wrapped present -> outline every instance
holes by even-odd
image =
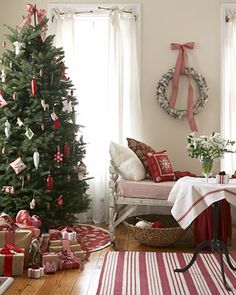
[[[86,252],[84,251],[77,251],[73,252],[74,255],[81,260],[85,260],[86,254]]]
[[[28,276],[29,278],[33,278],[37,279],[43,276],[44,274],[44,268],[42,267],[37,266],[33,266],[33,267],[28,269]]]
[[[63,247],[63,243],[61,246],[49,246],[49,252],[57,252],[55,253],[61,252],[66,249]],[[81,249],[81,248],[80,244],[74,245],[72,245],[68,244],[70,245],[69,252],[71,252],[80,251]],[[67,240],[62,240],[62,244],[63,242],[64,241],[69,241]]]
[[[47,274],[56,272],[58,269],[58,254],[56,253],[47,253],[42,255],[42,266],[44,269],[44,273]]]
[[[8,243],[5,247],[0,249],[0,275],[7,276],[19,276],[23,275],[25,257],[23,248],[16,247]]]
[[[63,251],[65,252],[61,252],[58,254],[58,258],[59,268],[60,270],[67,269],[78,268],[83,269],[83,263],[71,252]]]
[[[219,172],[218,176],[217,174],[216,177],[216,183],[221,184],[228,184],[229,182],[229,175],[227,174],[223,171],[224,172]]]
[[[18,228],[14,231],[10,231],[6,230],[0,231],[0,248],[4,248],[6,244],[11,244],[17,246],[15,247],[24,248],[25,250],[26,261],[27,259],[28,261],[28,254],[30,246],[32,239],[32,234],[31,230],[27,229],[18,229]]]
[[[54,229],[49,229],[50,239],[53,240],[57,240],[62,238],[62,235],[60,230]]]
[[[62,240],[50,240],[49,242],[49,246],[54,246],[52,247],[57,246],[62,246]],[[74,245],[78,245],[80,248],[80,245],[77,240],[71,240],[69,241],[71,246]]]
[[[76,234],[77,236],[76,232],[71,229],[67,227],[65,228],[62,230],[61,229],[62,238],[65,239],[72,240],[76,240]]]
[[[38,216],[34,215],[33,214],[32,218],[27,210],[20,210],[17,214],[16,219],[16,223],[15,221],[16,226],[17,226],[22,229],[28,229],[32,231],[32,235],[36,238],[38,238],[40,234],[41,221],[40,220]]]

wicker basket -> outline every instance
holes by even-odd
[[[181,238],[185,232],[179,225],[171,215],[159,215],[152,214],[148,215],[143,215],[130,217],[125,220],[124,223],[126,227],[134,238],[138,240],[140,243],[151,246],[160,247],[166,247],[171,245]],[[153,222],[158,220],[164,224],[166,228],[141,228],[134,225],[139,221],[138,217],[139,218],[146,221]]]

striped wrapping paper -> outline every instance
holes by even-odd
[[[206,294],[236,294],[236,273],[231,270],[225,262],[224,267],[226,279],[232,290],[230,293],[226,291],[222,278],[220,266],[217,254],[199,254],[196,261],[189,270],[183,273],[175,273],[173,269],[185,267],[192,257],[192,253],[168,253],[146,252],[107,252],[105,256],[97,290],[97,295],[173,295],[177,294],[182,295],[189,294],[193,295]],[[236,267],[236,256],[231,257],[232,264]]]

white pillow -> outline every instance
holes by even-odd
[[[113,163],[116,168],[118,173],[124,178],[129,180],[133,180],[137,181],[142,180],[146,177],[146,172],[144,166],[134,152],[129,148],[123,145],[118,144],[113,142],[111,142],[109,152]]]

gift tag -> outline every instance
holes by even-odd
[[[16,174],[18,174],[22,171],[27,168],[27,167],[24,163],[20,157],[18,157],[18,158],[9,164],[9,166],[13,169]]]
[[[28,138],[28,139],[32,139],[32,138],[34,135],[33,131],[29,128],[27,127],[25,134]]]
[[[54,121],[58,119],[58,117],[55,112],[52,112],[51,115],[52,120]]]

